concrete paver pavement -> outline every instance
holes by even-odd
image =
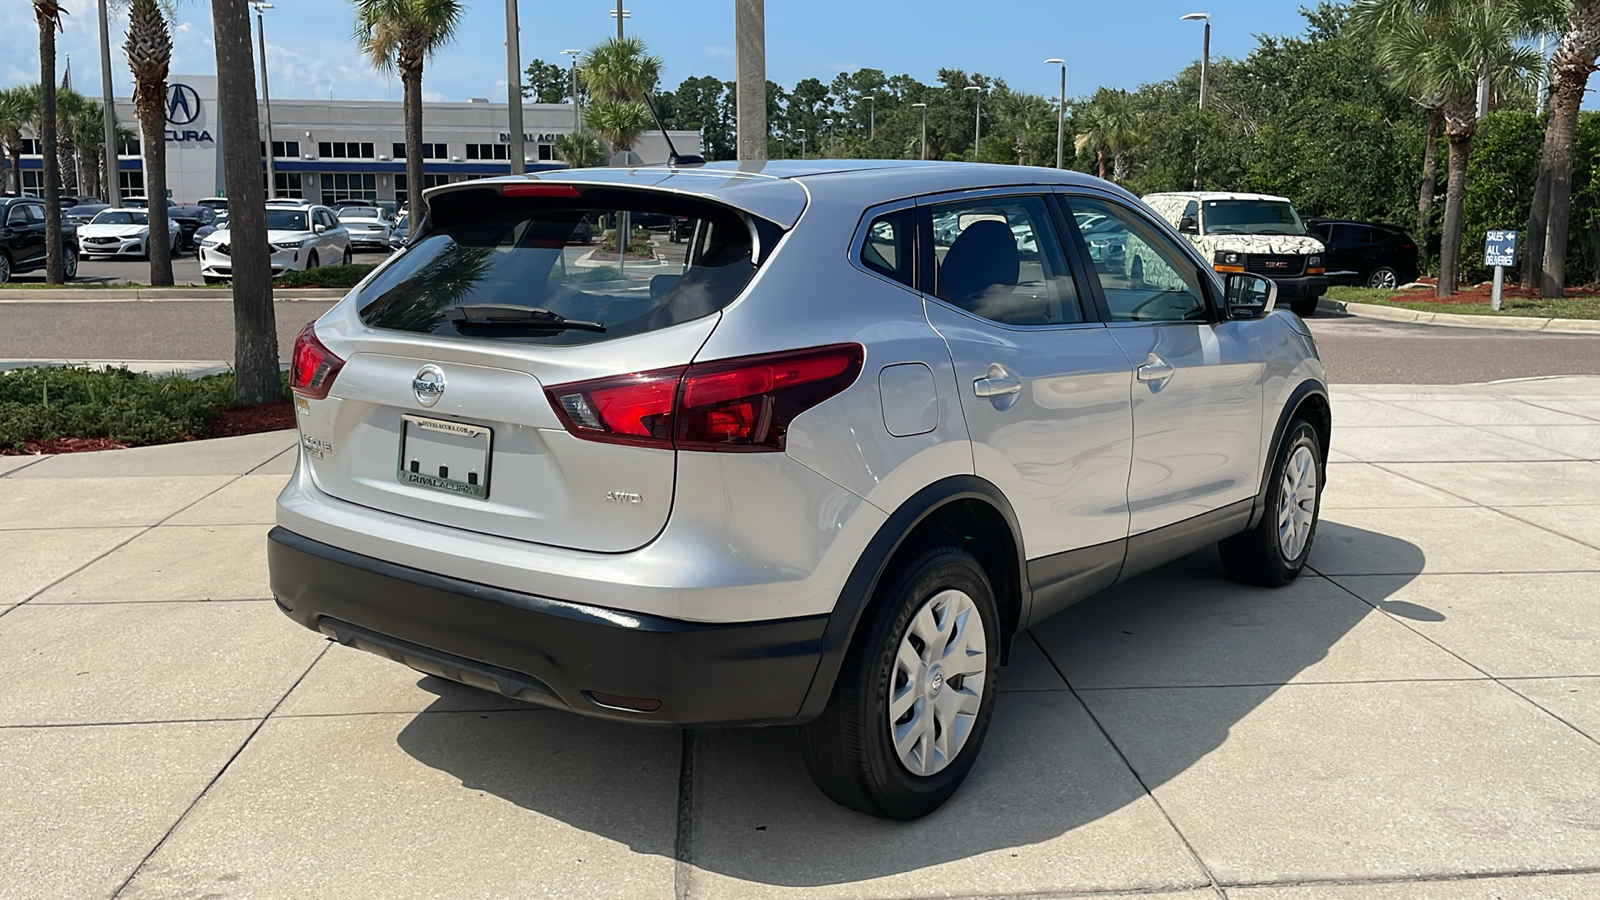
[[[0,457],[0,559],[0,619],[0,898],[545,896],[590,898],[1072,896],[1255,900],[1570,900],[1600,895],[1600,539],[1600,378],[1451,386],[1336,386],[1334,456],[1312,570],[1286,591],[1253,591],[1222,579],[1215,552],[1195,554],[1072,609],[1018,638],[985,751],[967,786],[946,807],[919,823],[884,823],[836,808],[808,782],[790,729],[677,733],[591,721],[442,682],[328,642],[288,622],[269,599],[261,562],[274,493],[293,466],[292,434],[28,461]]]

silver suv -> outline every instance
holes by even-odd
[[[1120,188],[1072,172],[966,164],[825,161],[684,169],[594,169],[448,185],[430,191],[417,238],[298,337],[291,370],[302,448],[270,537],[271,586],[283,612],[309,629],[435,675],[546,706],[627,722],[680,726],[799,724],[807,767],[828,797],[869,814],[908,820],[937,809],[970,771],[990,721],[998,672],[1017,633],[1097,591],[1214,542],[1230,574],[1250,584],[1285,585],[1300,573],[1313,543],[1331,424],[1322,367],[1304,323],[1274,309],[1274,286],[1254,274],[1221,275],[1156,214]],[[1117,222],[1121,253],[1090,253],[1080,223]],[[686,241],[638,225],[687,218]]]

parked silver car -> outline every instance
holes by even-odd
[[[808,161],[685,169],[586,169],[441,186],[427,192],[424,230],[297,339],[291,364],[301,451],[268,542],[272,589],[285,615],[342,643],[505,696],[623,722],[680,726],[799,724],[807,767],[828,797],[869,814],[908,820],[937,809],[970,771],[992,717],[997,673],[1020,631],[1111,585],[1213,543],[1231,575],[1249,584],[1285,585],[1302,571],[1314,539],[1332,421],[1322,367],[1304,322],[1275,308],[1271,282],[1250,273],[1223,277],[1161,218],[1120,188],[1076,173],[1017,167],[915,162]],[[1092,255],[1077,224],[1085,213],[1121,223],[1121,252]],[[692,219],[684,245],[629,225],[636,212]]]

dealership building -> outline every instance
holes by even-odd
[[[403,103],[399,101],[273,99],[271,104],[273,168],[277,195],[324,203],[347,199],[407,202]],[[507,104],[475,99],[465,102],[423,102],[423,187],[510,173]],[[221,145],[215,76],[175,75],[169,79],[166,140],[168,191],[173,203],[193,203],[203,197],[225,196],[222,153],[234,151]],[[565,168],[553,155],[555,138],[574,130],[575,110],[571,104],[523,104],[525,170],[532,172]],[[123,197],[145,194],[145,167],[138,140],[119,146],[119,186]],[[23,192],[42,195],[42,162],[37,142],[27,140],[21,162]],[[667,142],[658,131],[641,134],[633,150],[647,164],[661,164],[668,158]],[[671,141],[680,154],[700,154],[700,135],[692,131],[670,131]],[[116,101],[118,126],[139,131],[131,98]],[[265,141],[257,150],[263,157],[263,187],[266,179]],[[263,104],[258,116],[265,135],[266,110]]]

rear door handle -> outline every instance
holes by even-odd
[[[1152,352],[1148,356],[1147,361],[1136,370],[1138,380],[1149,383],[1156,383],[1163,382],[1172,376],[1174,372],[1174,367],[1156,354]]]

